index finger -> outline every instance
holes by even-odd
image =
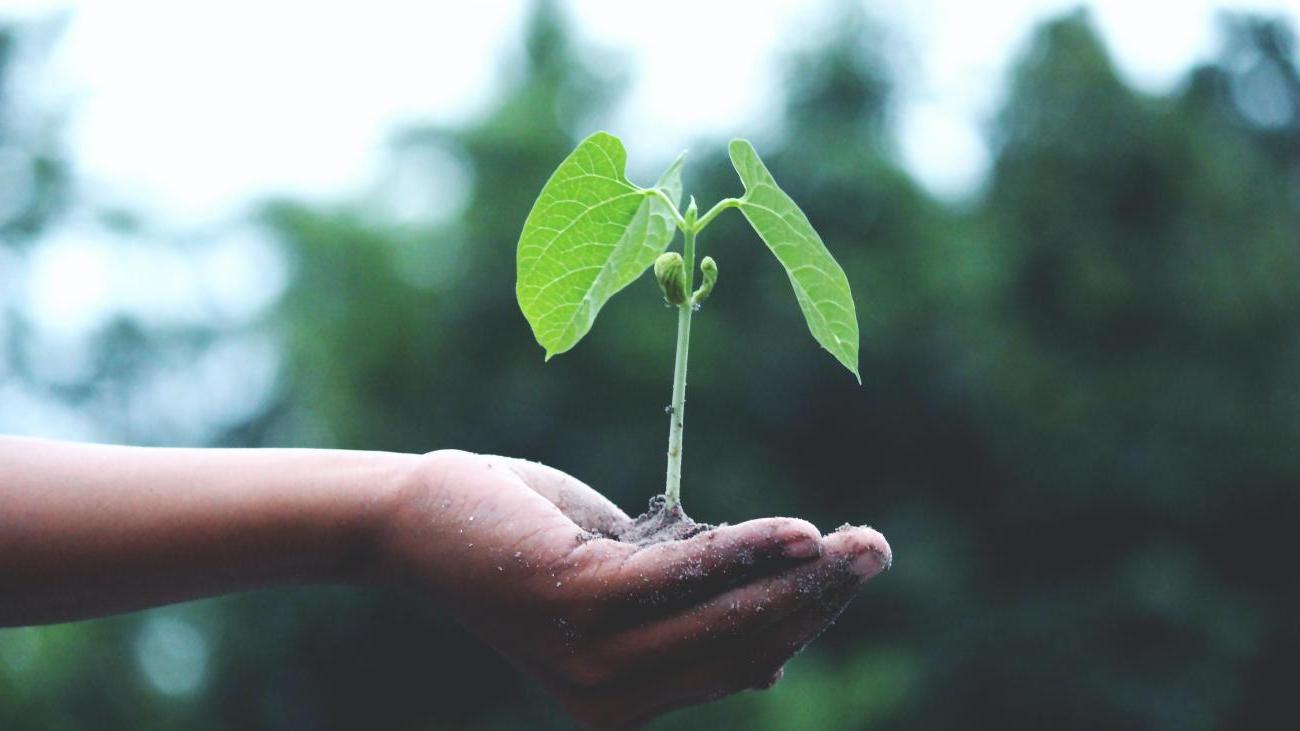
[[[821,553],[821,533],[809,522],[794,518],[765,518],[711,529],[687,539],[668,541],[639,548],[626,544],[626,552],[611,576],[604,577],[610,597],[634,608],[655,607],[661,611],[694,604],[725,591],[739,583],[786,569],[793,565],[815,559]]]
[[[788,649],[791,653],[814,635],[813,628],[832,622],[860,585],[886,568],[892,560],[889,545],[882,534],[865,527],[830,534],[823,541],[822,558],[737,586],[685,611],[654,621],[647,621],[614,634],[602,643],[601,652],[609,666],[628,669],[649,667],[656,669],[689,659],[760,651],[768,641],[768,626],[789,624],[790,629],[776,632],[774,650],[759,652],[766,657]]]

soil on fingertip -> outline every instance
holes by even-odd
[[[674,540],[684,540],[717,527],[711,524],[696,522],[685,513],[678,504],[668,508],[664,495],[657,495],[650,499],[648,509],[628,525],[615,530],[607,537],[641,547]]]

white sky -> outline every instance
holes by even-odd
[[[185,224],[227,217],[247,201],[273,191],[316,197],[344,195],[368,183],[385,137],[405,121],[465,119],[488,104],[507,54],[516,53],[527,2],[413,3],[406,0],[193,3],[141,0],[0,0],[0,17],[45,17],[65,9],[72,17],[42,86],[46,94],[72,103],[70,134],[79,172],[95,189],[168,220]],[[746,0],[744,15],[736,16],[737,3],[659,0],[654,4],[572,0],[569,13],[587,43],[625,58],[635,83],[625,105],[607,125],[626,139],[635,159],[666,157],[701,135],[760,134],[774,98],[778,55],[811,42],[824,25],[828,3],[787,0]],[[929,188],[942,195],[961,195],[976,186],[988,162],[979,129],[995,107],[1006,66],[1036,21],[1079,5],[1075,0],[874,0],[865,6],[887,29],[890,53],[900,75],[899,140],[904,162]],[[1190,64],[1213,53],[1216,8],[1255,9],[1300,18],[1300,0],[1095,0],[1087,3],[1129,79],[1151,90],[1168,89]]]

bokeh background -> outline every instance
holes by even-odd
[[[862,388],[810,340],[781,270],[737,215],[723,216],[701,240],[723,277],[695,325],[684,497],[695,518],[718,522],[775,514],[807,516],[826,531],[845,521],[872,523],[890,538],[897,560],[775,687],[667,717],[655,729],[1268,728],[1293,715],[1300,593],[1290,558],[1300,507],[1300,95],[1293,10],[1211,12],[1201,3],[1159,3],[1105,31],[1092,9],[1021,2],[997,34],[974,15],[919,2],[902,23],[901,4],[823,4],[696,31],[667,67],[682,70],[738,36],[766,51],[729,60],[737,75],[673,78],[691,93],[668,100],[634,34],[672,28],[582,2],[488,6],[517,19],[489,32],[494,71],[384,57],[393,72],[362,83],[406,87],[413,101],[353,175],[313,186],[258,166],[241,135],[265,129],[307,169],[336,151],[312,124],[287,125],[299,101],[354,87],[385,28],[419,38],[407,23],[316,26],[309,10],[289,38],[237,8],[212,28],[233,70],[242,48],[266,43],[285,52],[257,108],[228,109],[218,135],[185,128],[206,83],[220,104],[223,57],[201,74],[152,59],[115,144],[86,145],[78,119],[93,102],[46,83],[87,8],[16,13],[0,23],[0,429],[13,433],[146,444],[337,447],[417,451],[447,446],[540,459],[584,478],[633,513],[660,487],[675,319],[647,277],[615,299],[577,349],[545,365],[513,298],[514,243],[537,190],[575,142],[595,128],[627,131],[635,180],[648,181],[689,140],[686,186],[706,205],[740,189],[724,156],[727,134],[749,135],[848,272],[862,320]],[[568,729],[572,722],[526,678],[414,597],[348,588],[290,588],[243,594],[90,622],[0,631],[0,729]],[[127,134],[137,123],[203,153],[172,181],[132,188],[102,175],[105,160],[173,158]],[[1110,44],[1155,48],[1191,22],[1212,42],[1155,81],[1116,60]],[[437,79],[483,79],[471,105],[444,114]],[[973,94],[974,143],[943,106],[961,89]],[[336,62],[321,70],[293,54],[297,43],[333,48]],[[968,68],[952,49],[985,46],[992,63]],[[450,6],[427,31],[434,40],[458,22]],[[176,8],[138,33],[167,36]],[[154,71],[200,86],[149,85]],[[112,43],[82,68],[114,65]],[[653,114],[680,104],[698,110],[697,117]]]

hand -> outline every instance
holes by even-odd
[[[885,538],[870,528],[845,529],[823,537],[809,522],[788,518],[769,518],[718,528],[688,539],[640,548],[603,537],[631,519],[593,489],[559,471],[527,461],[444,450],[426,455],[416,478],[401,492],[381,549],[389,577],[426,588],[476,634],[537,677],[578,719],[600,727],[631,727],[675,708],[720,698],[745,689],[770,687],[780,678],[782,665],[835,619],[862,583],[890,565],[891,553]]]

